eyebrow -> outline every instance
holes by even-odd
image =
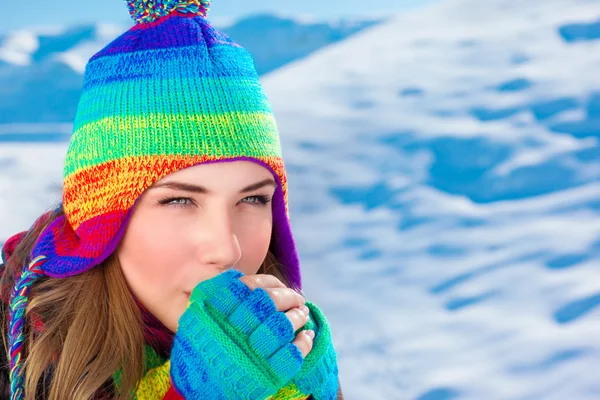
[[[162,188],[166,188],[189,192],[194,193],[205,194],[209,194],[212,192],[208,188],[198,185],[191,184],[183,182],[175,181],[166,181],[168,182],[159,183],[152,186],[148,189]],[[247,186],[240,190],[239,193],[245,193],[257,190],[266,186],[270,186],[277,187],[276,183],[272,178],[268,178],[261,181]]]

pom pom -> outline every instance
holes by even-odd
[[[201,15],[199,16],[206,17],[211,4],[210,0],[126,0],[130,15],[136,24],[153,22],[160,18],[175,12],[192,16]]]

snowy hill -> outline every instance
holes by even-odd
[[[329,48],[267,77],[265,83],[284,133],[284,152],[291,175],[292,214],[303,261],[308,296],[324,306],[334,327],[341,361],[342,382],[348,399],[408,399],[431,400],[464,399],[600,399],[597,372],[600,368],[600,114],[600,42],[598,33],[600,5],[597,1],[567,1],[459,0],[446,2],[398,18]]]
[[[74,117],[82,83],[82,75],[88,59],[96,52],[124,31],[125,27],[106,24],[95,24],[64,29],[19,31],[0,39],[0,131],[11,131],[0,135],[0,141],[21,140],[19,133],[30,127],[34,133],[48,127],[46,140],[65,140],[64,134],[60,134],[50,125],[31,127],[31,123],[62,123],[71,121]],[[305,22],[269,15],[258,15],[245,18],[222,28],[254,54],[259,74],[268,72],[377,23],[377,20],[349,21],[339,21],[328,23]],[[26,140],[38,139],[39,135],[27,135]]]
[[[290,181],[291,213],[304,271],[304,287],[309,298],[322,306],[332,325],[340,362],[342,385],[347,399],[488,400],[588,400],[600,398],[600,278],[600,64],[599,3],[594,0],[548,0],[543,2],[515,0],[446,0],[429,8],[398,16],[265,76],[264,82],[278,117]],[[65,144],[2,144],[0,155],[0,239],[28,226],[36,215],[58,200]]]

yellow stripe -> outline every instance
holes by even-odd
[[[171,384],[170,379],[170,361],[167,361],[166,363],[147,372],[145,376],[140,380],[138,388],[135,394],[135,398],[138,400],[156,400],[161,399],[165,396],[169,389]]]
[[[111,116],[83,125],[73,133],[65,164],[65,176],[113,160],[132,156],[177,155],[187,156],[202,155],[221,157],[246,156],[253,157],[281,156],[281,149],[275,120],[273,114],[254,112],[234,112],[221,114],[207,115],[151,114],[124,116]]]
[[[308,399],[311,395],[303,394],[294,384],[290,384],[282,388],[274,395],[268,398],[267,400],[304,400]]]

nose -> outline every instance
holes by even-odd
[[[228,212],[218,212],[214,211],[204,218],[199,229],[203,231],[201,236],[203,239],[198,247],[199,256],[203,264],[213,266],[220,270],[228,269],[234,266],[238,262],[241,257],[241,248],[233,228],[232,219]]]

